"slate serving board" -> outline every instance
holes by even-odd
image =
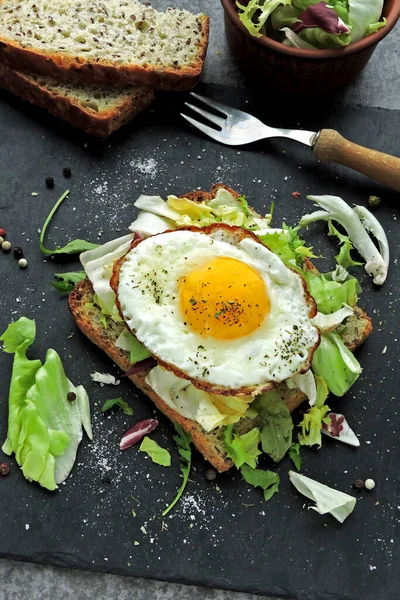
[[[398,456],[398,315],[398,195],[346,169],[317,164],[308,150],[297,144],[276,139],[240,149],[224,147],[199,136],[178,118],[184,96],[164,94],[149,112],[104,143],[94,142],[39,110],[2,93],[0,117],[1,136],[0,227],[6,227],[11,242],[22,246],[30,266],[20,271],[12,255],[0,254],[1,305],[0,330],[22,315],[37,319],[37,338],[29,356],[43,358],[48,347],[58,350],[70,379],[85,386],[92,402],[94,441],[83,440],[72,475],[54,494],[24,480],[12,459],[10,477],[0,480],[0,556],[30,561],[307,600],[390,600],[398,598],[399,560],[397,552],[400,510]],[[341,194],[349,203],[366,204],[369,194],[381,195],[383,202],[377,213],[390,238],[392,259],[390,274],[384,287],[376,290],[360,268],[357,272],[364,290],[360,303],[371,314],[376,330],[357,355],[365,371],[346,398],[331,401],[331,407],[344,412],[361,440],[359,450],[324,438],[321,451],[304,451],[304,474],[351,494],[354,478],[374,477],[376,490],[359,494],[355,511],[342,526],[331,517],[316,514],[290,484],[287,473],[292,464],[286,459],[277,467],[281,478],[280,492],[267,503],[233,472],[219,476],[212,484],[205,480],[206,463],[195,452],[192,479],[179,506],[164,519],[161,514],[181,483],[171,424],[159,414],[160,426],[153,438],[171,450],[174,464],[168,469],[153,464],[136,448],[121,454],[117,448],[121,434],[137,421],[156,414],[149,402],[125,380],[116,388],[92,383],[90,375],[94,370],[119,374],[110,361],[77,331],[64,298],[49,284],[54,273],[79,269],[77,260],[43,259],[38,246],[39,231],[52,205],[67,187],[72,192],[59,211],[49,231],[47,246],[62,245],[76,237],[102,242],[123,234],[136,213],[132,203],[140,193],[179,194],[198,188],[206,189],[220,180],[246,194],[253,207],[264,213],[275,203],[275,224],[294,223],[314,206],[304,198],[308,192]],[[203,93],[247,110],[273,124],[316,129],[325,126],[337,128],[354,141],[398,155],[399,112],[331,105],[328,98],[300,104],[278,98],[253,98],[233,89],[203,86]],[[0,440],[6,435],[8,386],[12,362],[10,355],[0,355]],[[335,242],[325,235],[325,226],[317,224],[306,234],[319,254],[329,257],[337,253]],[[135,408],[132,419],[119,412],[102,415],[100,408],[106,399],[121,396]],[[55,190],[47,190],[43,181],[48,175],[55,178]],[[72,168],[72,178],[66,181],[61,172],[66,165]],[[327,271],[333,262],[328,259],[317,261]],[[301,199],[292,199],[292,191],[301,191]]]

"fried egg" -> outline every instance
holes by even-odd
[[[225,395],[257,393],[270,389],[282,381],[309,368],[313,352],[319,342],[319,331],[310,320],[316,312],[315,303],[308,293],[302,277],[290,269],[252,234],[240,228],[217,224],[198,230],[184,229],[166,232],[140,241],[125,256],[116,270],[114,284],[121,315],[128,327],[156,358],[161,365],[181,377],[191,380],[195,386],[208,392]]]

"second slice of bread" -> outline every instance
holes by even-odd
[[[147,87],[131,85],[123,88],[97,85],[83,85],[60,82],[54,78],[18,72],[0,63],[0,86],[27,101],[41,107],[61,119],[68,121],[73,126],[91,135],[104,138],[135,117],[137,113],[147,107],[151,102],[154,96],[153,90]]]
[[[188,89],[194,86],[201,73],[208,43],[209,19],[205,14],[195,15],[187,11],[171,7],[164,12],[157,11],[147,4],[142,4],[136,0],[59,0],[50,4],[47,0],[0,0],[0,59],[13,68],[75,82],[125,85],[129,83],[142,83],[151,87],[165,89]]]

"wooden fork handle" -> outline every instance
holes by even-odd
[[[337,163],[353,169],[379,182],[387,185],[395,190],[400,191],[400,158],[386,154],[358,145],[347,140],[334,130],[324,129],[320,132],[313,149],[314,156],[320,161]]]

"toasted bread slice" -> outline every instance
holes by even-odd
[[[58,0],[51,8],[46,0],[0,0],[0,59],[11,67],[28,72],[51,76],[57,79],[79,83],[115,84],[124,85],[131,83],[143,84],[158,89],[190,89],[195,85],[202,71],[209,35],[209,18],[203,14],[196,15],[184,10],[170,8],[163,12],[157,11],[147,3],[143,4],[135,0],[116,0],[111,4],[105,0]]]
[[[93,303],[93,289],[89,280],[85,279],[69,294],[69,306],[73,316],[79,328],[89,339],[106,353],[123,371],[127,371],[130,366],[129,353],[116,347],[115,343],[124,328],[124,324],[116,324],[110,318],[106,329],[101,322],[101,311]],[[194,444],[201,453],[213,466],[218,472],[223,472],[232,467],[233,463],[226,455],[220,429],[207,433],[197,422],[183,417],[164,402],[145,381],[148,370],[129,376],[133,383],[147,395],[164,414],[173,421],[179,423],[187,433],[191,434]],[[346,329],[342,335],[345,344],[353,351],[362,344],[372,331],[371,320],[361,308],[356,307],[353,315],[348,318]],[[284,382],[275,388],[291,412],[298,407],[307,397],[298,389],[289,390]],[[210,199],[215,193],[219,186],[215,186],[211,193],[201,192],[194,192],[185,196],[200,202]],[[254,422],[244,418],[238,424],[239,430],[243,433],[254,426]],[[311,262],[307,260],[307,268],[317,272]],[[222,185],[237,197],[234,191]]]
[[[63,83],[50,77],[24,73],[14,70],[0,63],[0,86],[25,100],[42,108],[59,118],[70,122],[72,126],[94,136],[104,138],[132,119],[142,110],[150,104],[154,96],[153,90],[148,87],[136,85],[129,85],[124,88],[98,85],[86,85]]]

